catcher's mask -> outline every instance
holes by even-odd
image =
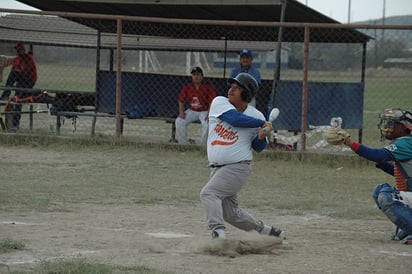
[[[394,128],[397,122],[398,123],[403,124],[407,129],[412,130],[412,116],[411,112],[400,109],[386,109],[386,110],[382,112],[379,116],[380,120],[378,127],[380,130],[382,138],[383,137],[390,140],[393,139],[393,134]]]

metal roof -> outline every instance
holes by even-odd
[[[227,25],[222,21],[240,22],[281,22],[282,3],[286,4],[284,22],[337,24],[338,22],[295,0],[200,0],[196,1],[168,0],[43,0],[17,0],[23,3],[44,11],[52,11],[131,16],[196,20],[219,20],[223,24],[192,23],[185,24],[177,23],[162,23],[128,20],[124,21],[123,30],[125,34],[151,35],[155,33],[159,36],[189,39],[206,39],[219,40],[223,37],[234,40],[277,41],[279,26],[267,26]],[[363,43],[368,41],[370,37],[356,30],[351,29],[321,28],[316,28],[311,31],[310,42],[349,43]],[[93,18],[86,20],[69,17],[69,19],[97,29],[103,32],[116,32],[117,26],[116,21]],[[304,42],[304,31],[302,27],[284,27],[282,42]]]
[[[0,41],[13,42],[24,42],[29,44],[58,46],[96,48],[97,46],[97,31],[92,28],[60,17],[52,16],[23,15],[19,14],[10,14],[0,17]],[[162,50],[201,51],[223,51],[226,47],[227,51],[237,52],[239,49],[239,41],[226,41],[226,45],[224,40],[175,39],[164,37],[145,36],[128,34],[122,37],[122,45],[123,49]],[[277,42],[243,41],[242,46],[255,50],[260,50],[264,51],[276,49]],[[101,48],[106,49],[113,49],[117,47],[117,35],[112,33],[101,33]]]

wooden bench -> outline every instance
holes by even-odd
[[[56,117],[56,133],[60,135],[60,131],[62,124],[62,117],[72,118],[75,126],[77,117],[93,117],[91,132],[91,136],[95,134],[96,117],[111,118],[116,118],[116,115],[112,113],[99,111],[95,106],[104,101],[104,92],[99,98],[100,102],[96,98],[97,93],[93,92],[68,90],[43,89],[33,88],[32,89],[11,87],[0,86],[0,90],[16,90],[34,94],[35,93],[43,93],[47,95],[41,103],[46,103],[51,105],[50,110],[50,114]],[[169,116],[146,116],[137,119],[162,120],[171,125],[171,130],[169,142],[177,143],[175,122],[177,114]],[[30,127],[32,130],[33,124],[33,114],[40,112],[33,110],[31,105],[31,110],[19,112],[22,114],[30,114]],[[121,120],[121,132],[123,132],[123,123],[127,116],[125,113],[120,116]],[[12,112],[8,111],[6,112],[2,112],[2,114],[12,114]],[[200,124],[200,121],[194,122]]]
[[[167,124],[171,124],[171,132],[169,142],[172,143],[176,143],[178,142],[176,138],[176,128],[175,123],[176,117],[145,117],[140,119],[157,120],[164,120]],[[201,124],[200,121],[199,121],[192,122],[196,124]],[[191,140],[190,138],[189,142]]]

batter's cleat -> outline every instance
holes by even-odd
[[[273,236],[278,237],[282,239],[286,239],[286,235],[285,231],[282,230],[278,228],[272,226],[271,230],[269,234],[269,236]]]
[[[217,232],[216,231],[212,231],[212,237],[213,239],[218,238],[219,238],[219,236]]]
[[[221,238],[219,239],[223,239],[227,238],[225,236],[225,231],[222,229],[215,229],[217,230],[213,230],[212,233],[212,238],[214,239]]]
[[[400,241],[401,244],[412,245],[412,235],[410,235],[406,237],[401,240]]]

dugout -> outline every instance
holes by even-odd
[[[130,16],[139,16],[142,20],[131,19],[123,22],[122,34],[147,35],[153,38],[151,47],[155,49],[164,48],[166,45],[156,45],[153,35],[155,29],[156,36],[191,41],[218,41],[222,44],[222,37],[229,43],[233,41],[247,42],[251,40],[255,41],[272,43],[272,48],[280,48],[283,42],[305,42],[305,34],[303,25],[296,27],[283,27],[267,24],[246,24],[250,22],[255,23],[285,22],[323,24],[338,24],[340,23],[294,0],[265,0],[254,3],[250,1],[198,1],[194,4],[187,1],[170,0],[160,1],[116,1],[46,0],[42,1],[22,0],[21,2],[37,8],[43,11],[66,12],[65,18],[98,30],[99,35],[105,32],[116,33],[118,23],[114,20],[106,20],[98,17],[82,18],[68,14],[68,12],[100,14]],[[308,107],[306,116],[307,124],[329,124],[330,117],[341,116],[345,122],[345,127],[359,129],[361,140],[361,134],[363,115],[364,71],[366,44],[371,38],[351,28],[328,28],[315,28],[310,32],[309,43],[357,43],[362,45],[363,52],[360,56],[362,64],[361,80],[356,83],[325,82],[308,84],[308,97],[303,99],[303,81],[285,81],[281,79],[281,66],[275,67],[273,80],[265,80],[261,85],[272,91],[273,98],[264,98],[270,106],[274,105],[281,109],[281,114],[274,125],[275,129],[302,130],[302,101],[307,100]],[[96,82],[97,107],[107,111],[112,111],[115,103],[110,106],[103,99],[116,89],[113,85],[104,92]],[[194,42],[173,48],[173,43],[168,44],[170,50],[197,50],[205,48]],[[134,74],[140,86],[145,86],[144,81],[150,76]],[[113,71],[102,71],[97,66],[97,74],[116,73]],[[322,105],[322,116],[319,115],[318,104]],[[347,103],[349,98],[358,104]],[[220,80],[225,82],[225,73]],[[97,54],[100,46],[96,42]],[[165,18],[172,19],[168,21],[161,21]],[[254,33],[253,38],[246,34]],[[215,20],[212,25],[209,20]],[[121,91],[127,93],[127,88]],[[186,20],[183,24],[180,19]],[[236,24],[227,24],[232,21]],[[151,18],[160,20],[147,20]],[[225,47],[225,51],[231,50]]]

